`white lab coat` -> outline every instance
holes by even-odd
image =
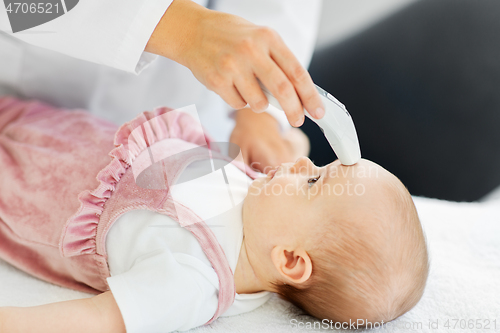
[[[202,123],[216,140],[227,141],[235,122],[229,118],[230,108],[219,96],[207,89],[195,79],[190,70],[170,60],[143,51],[155,27],[170,4],[172,0],[81,0],[72,10],[54,20],[22,32],[12,34],[5,9],[0,4],[0,62],[0,95],[12,94],[24,98],[37,98],[60,107],[73,108],[82,108],[119,124],[131,119],[138,113],[159,106],[181,107],[195,103]],[[304,66],[308,65],[313,51],[319,20],[321,0],[212,0],[210,8],[238,15],[256,24],[269,26],[278,31],[288,46]],[[284,129],[287,124],[284,113],[274,114]],[[195,0],[206,7],[209,0]]]

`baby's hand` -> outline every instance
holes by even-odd
[[[111,332],[126,333],[126,329],[122,318],[121,313],[111,292],[109,291],[91,298],[81,299],[48,304],[32,307],[8,307],[0,308],[0,332],[26,332],[49,333],[65,333],[69,332],[76,333],[107,333]]]
[[[278,122],[270,115],[266,113],[255,113],[250,109],[237,110],[236,120],[236,124],[230,138],[230,142],[234,143],[240,147],[245,162],[253,168],[265,173],[271,169],[285,162],[292,162],[301,156],[308,155],[309,151],[309,141],[306,135],[296,128],[292,128],[282,134]]]

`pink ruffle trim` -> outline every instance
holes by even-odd
[[[108,154],[112,159],[108,165],[99,172],[96,178],[99,183],[98,187],[92,191],[87,190],[80,193],[78,198],[81,203],[79,210],[66,223],[61,235],[59,246],[62,256],[69,257],[84,254],[96,254],[96,240],[97,226],[105,204],[115,190],[116,186],[135,158],[143,151],[156,142],[169,138],[178,138],[202,146],[206,145],[210,148],[210,143],[214,140],[205,133],[200,125],[196,126],[196,122],[189,114],[162,107],[150,112],[144,112],[131,121],[126,123],[119,128],[115,135],[114,142],[115,148]]]

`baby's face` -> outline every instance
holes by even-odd
[[[291,241],[299,234],[312,241],[318,237],[317,228],[323,221],[330,220],[332,215],[348,214],[344,217],[362,217],[370,199],[377,195],[377,184],[395,177],[384,169],[372,162],[363,159],[353,166],[342,166],[338,160],[323,167],[316,167],[307,157],[301,157],[294,163],[286,163],[277,168],[268,172],[267,176],[256,179],[252,184],[244,203],[245,238],[250,241],[273,243],[276,238],[288,237]]]

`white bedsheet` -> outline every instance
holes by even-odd
[[[426,290],[422,299],[416,307],[392,323],[392,327],[384,327],[375,331],[382,332],[500,332],[500,200],[496,199],[480,203],[458,203],[422,198],[414,198],[426,233],[431,259],[431,270]],[[193,332],[294,332],[319,331],[296,326],[314,322],[313,318],[301,315],[300,311],[281,299],[273,297],[268,303],[254,311],[240,316],[221,318],[209,327],[198,328]],[[29,306],[90,296],[90,295],[59,287],[34,278],[0,260],[0,306]],[[489,319],[489,329],[483,328]],[[492,325],[496,318],[496,330]],[[445,327],[447,319],[450,327]],[[464,325],[473,325],[463,329]]]

